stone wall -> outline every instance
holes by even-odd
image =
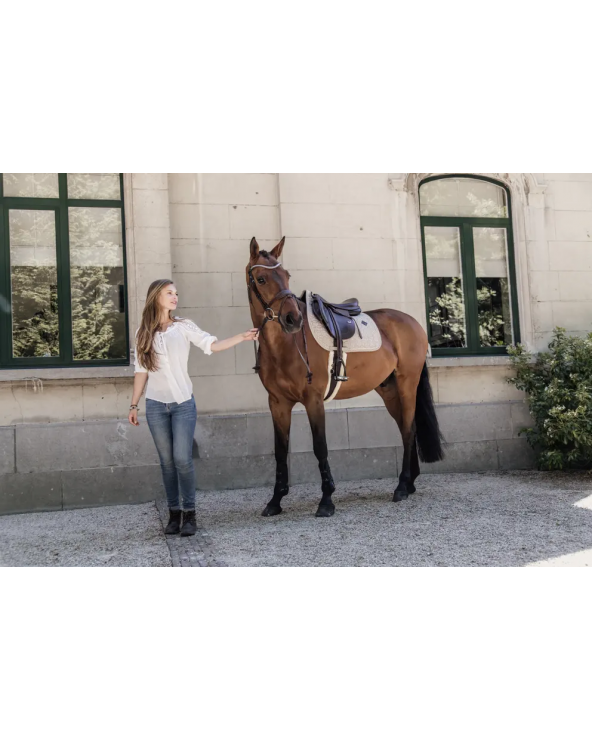
[[[563,174],[551,173],[544,175],[546,186],[544,194],[544,237],[535,248],[529,249],[528,262],[529,277],[533,308],[533,327],[536,349],[544,349],[548,345],[553,327],[559,325],[574,333],[582,334],[592,331],[592,209],[592,174]]]

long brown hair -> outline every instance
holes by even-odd
[[[174,282],[170,279],[160,279],[153,282],[149,287],[140,325],[136,338],[136,356],[141,366],[142,366],[152,373],[158,369],[158,363],[156,353],[154,349],[153,342],[154,334],[160,328],[161,309],[158,303],[158,297],[162,289]],[[172,312],[169,310],[169,318],[173,321],[179,320],[172,316]]]

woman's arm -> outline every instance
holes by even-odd
[[[257,340],[259,329],[254,328],[244,332],[223,340],[218,340],[211,344],[210,348],[212,352],[219,352],[230,348],[244,341],[253,340]]]
[[[136,372],[134,375],[134,381],[131,405],[138,405],[140,399],[143,393],[148,380],[148,372]],[[129,410],[128,419],[131,424],[135,426],[139,426],[138,415],[138,408]]]
[[[201,329],[190,320],[186,319],[179,322],[189,341],[196,345],[207,355],[228,349],[244,341],[257,339],[259,330],[254,328],[224,340],[218,340],[218,338]]]

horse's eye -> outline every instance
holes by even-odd
[[[262,285],[265,284],[265,279],[260,277],[260,278],[257,279],[258,283]]]

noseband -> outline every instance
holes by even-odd
[[[264,318],[259,330],[261,333],[267,322],[277,320],[280,325],[284,328],[280,321],[282,310],[287,299],[292,296],[297,301],[296,296],[288,289],[284,289],[280,291],[267,303],[259,291],[253,273],[253,269],[258,268],[272,270],[281,266],[280,261],[277,264],[272,266],[257,264],[250,266],[248,270],[249,282],[248,290],[249,294],[249,302],[252,302],[251,295],[251,291],[256,295],[264,310]],[[304,356],[298,346],[295,335],[293,335],[295,344],[299,354],[306,366],[307,370],[307,378],[309,385],[312,380],[312,374],[309,363],[304,321],[302,322],[302,332],[304,348]],[[258,373],[260,368],[259,359],[259,354],[255,348],[256,363],[254,369]],[[281,300],[277,315],[272,306],[277,300]]]

